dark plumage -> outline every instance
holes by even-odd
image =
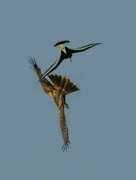
[[[56,69],[61,63],[64,59],[66,59],[70,58],[70,59],[72,63],[72,54],[80,52],[82,52],[93,47],[97,45],[101,44],[103,43],[96,43],[88,44],[88,45],[77,48],[69,49],[71,48],[66,47],[67,45],[70,41],[66,40],[65,41],[61,41],[55,44],[55,45],[53,46],[58,47],[60,54],[59,58],[48,68],[50,69],[47,69],[43,75],[40,80],[44,77],[46,76]]]

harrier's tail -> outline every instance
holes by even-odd
[[[69,94],[76,91],[80,90],[74,83],[70,81],[70,79],[65,76],[63,76],[55,74],[56,75],[51,74],[49,75],[48,76],[52,82],[55,87],[58,88],[59,87],[64,90],[64,95]]]

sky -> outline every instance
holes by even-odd
[[[64,180],[74,179],[83,180],[121,180],[136,179],[136,113],[136,52],[135,48],[136,36],[135,10],[136,4],[134,0],[127,1],[117,0],[112,1],[106,0],[65,1],[41,0],[0,0],[0,80],[1,84],[0,89],[0,152],[0,179],[5,180],[11,179],[18,180],[30,179],[37,180],[55,179]],[[67,102],[70,108],[65,110],[70,136],[70,140],[71,144],[67,152],[63,152],[61,148],[63,144],[59,123],[59,117],[57,108],[53,100],[43,92],[36,75],[29,67],[27,60],[30,56],[34,56],[43,73],[58,58],[59,54],[58,49],[53,45],[60,40],[69,40],[68,48],[73,48],[80,47],[90,43],[100,42],[102,44],[82,53],[74,54],[72,63],[68,60],[64,60],[58,68],[52,73],[68,76],[81,90],[67,96]]]

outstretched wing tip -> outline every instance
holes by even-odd
[[[63,153],[65,150],[66,152],[69,147],[70,141],[68,140],[66,144],[63,145],[61,149],[63,149]]]
[[[33,68],[34,66],[35,64],[36,66],[36,61],[34,57],[32,58],[30,55],[27,60]]]

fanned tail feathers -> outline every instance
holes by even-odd
[[[48,76],[52,82],[54,86],[54,87],[58,88],[59,87],[65,91],[65,95],[68,94],[69,94],[76,91],[80,90],[74,83],[70,81],[70,79],[65,76],[57,75],[58,74],[53,75],[55,74],[52,74],[48,75]]]

